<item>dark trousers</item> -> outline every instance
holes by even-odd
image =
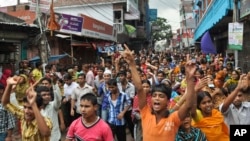
[[[126,141],[126,126],[125,125],[121,126],[118,126],[110,124],[109,125],[112,131],[114,137],[115,139],[115,135],[117,137],[118,141]]]
[[[130,110],[126,112],[124,116],[124,117],[126,121],[126,123],[130,132],[132,137],[134,138],[134,123],[133,123],[131,115],[132,111],[133,110]]]
[[[70,125],[74,119],[75,118],[71,116],[70,113],[71,108],[71,104],[69,101],[65,103],[62,103],[61,108],[63,113],[64,119],[65,124],[66,128],[70,126]]]

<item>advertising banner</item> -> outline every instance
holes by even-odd
[[[60,26],[61,26],[60,31],[66,32],[69,33],[73,33],[81,35],[82,30],[83,18],[81,17],[73,16],[71,15],[61,14],[61,18],[59,22]]]
[[[92,18],[85,15],[81,14],[82,19],[83,17],[82,31],[82,35],[85,36],[96,38],[107,40],[111,40],[114,41],[116,35],[113,29],[113,26],[107,24]]]
[[[156,21],[157,17],[157,9],[149,9],[149,21]]]
[[[83,18],[81,17],[75,16],[64,14],[59,13],[55,13],[55,21],[60,25],[60,29],[59,31],[66,33],[74,34],[77,35],[81,35],[82,30]],[[47,21],[49,21],[50,16],[46,17],[48,18]],[[48,24],[47,22],[47,26],[48,28]]]
[[[243,40],[243,23],[239,23],[235,22],[236,23],[229,23],[228,34],[229,34],[228,37],[228,48],[234,50],[242,50]]]

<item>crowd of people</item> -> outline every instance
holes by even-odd
[[[19,69],[15,72],[12,72],[8,69],[4,69],[0,81],[0,141],[11,141],[14,128],[20,132],[22,141],[57,141],[62,140],[62,132],[66,132],[66,141],[81,140],[92,141],[127,141],[126,128],[129,132],[134,141],[211,141],[229,141],[230,137],[229,133],[230,125],[250,125],[250,96],[250,73],[244,74],[240,68],[234,68],[234,60],[232,56],[224,58],[219,54],[216,55],[199,53],[195,54],[182,54],[176,57],[170,52],[156,52],[151,49],[147,50],[143,49],[138,53],[133,52],[125,44],[125,50],[111,54],[110,58],[100,58],[100,63],[67,66],[64,68],[58,68],[56,64],[47,64],[44,69],[39,61],[34,66],[30,66],[29,62],[25,60],[21,61]]]

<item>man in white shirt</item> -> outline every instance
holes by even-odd
[[[75,88],[73,89],[71,97],[71,110],[70,114],[75,118],[73,119],[76,119],[81,116],[80,107],[80,98],[84,95],[88,93],[93,93],[93,87],[87,84],[85,78],[85,74],[82,73],[78,75],[78,79],[77,80],[79,85]]]
[[[72,76],[70,74],[66,74],[65,76],[64,74],[64,83],[65,81],[64,88],[64,97],[62,101],[62,108],[64,116],[65,122],[66,127],[68,127],[74,119],[75,118],[70,115],[71,105],[71,96],[73,91],[78,85],[77,83],[73,81]]]
[[[61,134],[59,126],[58,113],[58,111],[61,105],[61,96],[60,91],[58,86],[52,85],[52,82],[50,78],[46,78],[46,77],[41,80],[41,85],[43,86],[39,86],[37,89],[38,94],[39,94],[42,96],[43,100],[43,107],[41,110],[41,114],[46,117],[50,118],[51,121],[53,126],[52,127],[50,141],[59,141],[61,138]],[[53,101],[51,101],[52,99],[52,94],[54,95],[53,98],[54,97]]]
[[[241,76],[241,77],[236,88],[233,91],[224,101],[219,107],[219,109],[222,113],[224,116],[225,123],[230,127],[230,125],[249,125],[250,123],[250,102],[246,102],[244,96],[249,94],[249,90],[247,89],[248,85],[247,81],[244,81],[247,79],[246,76]]]

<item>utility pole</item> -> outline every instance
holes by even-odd
[[[187,47],[189,48],[189,40],[187,32],[188,34],[188,32],[186,19],[186,15],[184,7],[184,5],[182,5],[183,15],[184,19],[184,23],[186,35],[187,43]],[[191,49],[187,49],[189,50],[189,53],[191,53],[190,50]]]
[[[45,67],[48,63],[49,54],[48,50],[49,50],[47,39],[45,31],[45,27],[44,22],[41,21],[42,14],[41,13],[40,8],[39,4],[40,6],[40,0],[36,0],[36,21],[37,19],[38,26],[40,29],[40,33],[41,34],[37,35],[36,40],[36,44],[38,47],[40,59],[43,66],[43,76],[45,73]]]
[[[240,21],[239,20],[239,15],[238,2],[241,0],[234,0],[234,4],[233,15],[233,20],[232,18],[233,23],[236,22]],[[234,50],[234,54],[235,64],[234,63],[235,67],[234,65],[235,68],[238,67],[238,50]]]

